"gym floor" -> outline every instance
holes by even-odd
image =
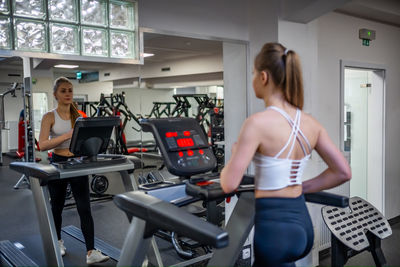
[[[25,248],[21,249],[37,263],[42,266],[45,262],[42,251],[39,230],[32,195],[30,190],[24,189],[14,190],[13,187],[19,178],[19,174],[9,169],[8,164],[13,160],[5,156],[3,166],[0,167],[0,240],[9,240],[14,243],[16,242],[21,243]],[[129,225],[128,221],[124,213],[117,208],[112,201],[92,202],[92,211],[95,224],[95,236],[118,248],[121,248]],[[382,248],[387,261],[387,266],[400,266],[399,246],[400,242],[400,223],[395,223],[392,227],[393,234],[382,241]],[[67,252],[63,259],[66,266],[85,266],[85,248],[83,243],[75,242],[71,241],[69,237],[64,235]],[[352,258],[347,262],[346,266],[373,266],[375,265],[371,254],[366,251]],[[175,252],[170,250],[170,245],[166,242],[158,241],[165,265],[169,265],[176,264],[179,260],[176,256]],[[72,225],[80,227],[79,218],[75,208],[71,207],[64,210],[63,217],[63,226]],[[330,266],[330,256],[328,254],[320,259],[320,266]],[[111,260],[98,266],[115,266],[116,262]]]

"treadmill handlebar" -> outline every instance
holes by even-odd
[[[229,193],[224,193],[219,183],[215,183],[206,179],[202,181],[198,180],[192,181],[188,181],[186,184],[186,194],[191,196],[200,198],[200,199],[209,201],[216,200],[221,200],[225,198],[230,197],[236,194],[240,194],[241,192],[254,191],[254,176],[248,175],[244,175],[241,183],[236,191]],[[326,192],[319,192],[315,193],[309,193],[305,194],[305,201],[319,204],[344,208],[349,205],[349,198],[345,196],[339,195],[334,194]]]
[[[318,192],[316,193],[309,193],[305,194],[305,197],[306,201],[319,204],[338,207],[344,208],[349,206],[349,198],[345,196],[330,193],[326,192]]]
[[[55,179],[59,179],[60,177],[60,173],[58,169],[54,166],[49,164],[43,164],[32,162],[13,162],[9,164],[11,169],[23,174],[27,177],[32,177],[40,179],[40,181],[41,185],[45,185],[49,181]]]
[[[148,225],[147,229],[159,229],[176,232],[179,235],[190,238],[204,245],[209,245],[216,248],[222,248],[228,246],[228,234],[220,228],[195,216],[180,208],[174,205],[151,196],[142,192],[132,191],[126,193],[120,194],[114,197],[115,204],[129,216],[135,216],[145,221]]]

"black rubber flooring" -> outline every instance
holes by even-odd
[[[41,240],[31,191],[27,189],[14,190],[13,186],[19,178],[19,174],[9,169],[8,164],[11,160],[4,156],[5,162],[0,168],[0,240],[8,240],[20,243],[25,247],[23,251],[41,266],[45,265],[41,244]],[[95,224],[95,236],[118,248],[122,247],[124,239],[128,229],[129,223],[124,213],[117,208],[112,201],[106,201],[92,203],[92,211]],[[400,222],[392,226],[393,235],[382,241],[383,250],[387,260],[387,266],[400,266]],[[63,236],[67,250],[67,255],[63,257],[65,266],[86,266],[85,259],[85,248],[83,243],[80,243],[67,236]],[[165,266],[170,266],[182,261],[171,248],[170,243],[162,240],[156,240],[160,247]],[[346,266],[373,266],[375,265],[371,254],[366,251],[352,258],[347,262]],[[63,226],[74,225],[80,228],[79,217],[75,208],[69,208],[64,210],[63,217]],[[320,260],[320,266],[330,266],[331,258],[328,256]],[[107,262],[99,265],[101,266],[115,266],[116,262],[111,260]]]

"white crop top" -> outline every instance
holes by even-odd
[[[55,120],[53,125],[50,130],[50,139],[52,139],[62,135],[66,133],[72,129],[70,120],[63,120],[59,115],[56,109],[53,110]],[[60,149],[69,148],[71,139],[68,139],[53,149]]]
[[[278,112],[286,118],[288,122],[292,127],[292,130],[289,139],[282,149],[273,157],[263,155],[259,153],[256,153],[253,159],[255,166],[255,188],[259,190],[275,190],[284,188],[288,186],[302,184],[302,175],[307,162],[310,157],[305,148],[305,146],[300,140],[299,136],[300,134],[308,147],[309,154],[311,151],[311,145],[306,137],[300,129],[300,124],[301,112],[298,108],[297,110],[294,122],[291,117],[283,110],[274,106],[271,106],[266,109],[272,109]],[[305,156],[299,160],[294,160],[289,158],[293,150],[296,140],[298,140]],[[286,158],[278,158],[283,153],[291,142],[291,146],[289,152]]]

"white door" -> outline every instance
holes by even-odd
[[[350,197],[354,196],[358,196],[365,199],[372,204],[382,212],[384,205],[383,201],[384,179],[384,70],[362,69],[347,67],[344,70],[344,92],[343,143],[344,151],[348,153],[352,172],[352,179],[350,182]]]

